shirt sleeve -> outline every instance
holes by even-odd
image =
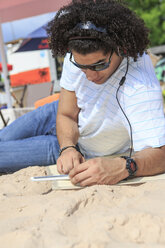
[[[78,82],[79,84],[79,77],[81,73],[81,70],[72,64],[69,60],[69,55],[70,57],[69,53],[65,56],[64,60],[62,73],[60,81],[60,86],[65,89],[71,91],[75,91],[75,89]]]
[[[137,89],[132,91],[134,94],[124,94],[124,110],[130,122],[132,128],[133,142],[133,146],[135,151],[139,151],[146,148],[153,147],[160,147],[165,145],[165,119],[163,107],[162,92],[160,87],[157,83],[154,86],[142,85]],[[130,133],[130,128],[125,117],[125,123],[129,133]]]

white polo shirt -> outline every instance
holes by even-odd
[[[109,155],[126,152],[130,146],[130,127],[117,102],[116,97],[116,92],[120,81],[126,70],[127,61],[126,58],[124,59],[115,73],[104,83],[100,85],[94,83],[88,80],[83,72],[69,61],[69,54],[67,54],[64,61],[63,71],[60,84],[64,89],[75,92],[77,99],[77,103],[80,110],[78,119],[78,123],[80,136],[78,142],[80,148],[86,158]],[[121,105],[131,124],[132,130],[134,151],[138,151],[150,147],[159,147],[165,145],[165,119],[163,109],[162,94],[160,85],[157,79],[149,56],[145,54],[141,57],[139,57],[137,62],[134,62],[132,58],[130,58],[129,67],[125,82],[118,92],[118,98]]]

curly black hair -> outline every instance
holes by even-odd
[[[118,55],[124,52],[126,56],[134,57],[135,62],[140,54],[140,57],[146,50],[149,43],[149,39],[148,37],[149,31],[145,25],[143,20],[138,17],[135,13],[131,11],[123,1],[111,0],[72,0],[72,2],[66,6],[62,7],[57,13],[54,19],[48,24],[47,31],[53,56],[64,55],[69,51],[74,50],[81,54],[85,54],[101,50],[106,54],[110,51],[115,51]],[[92,29],[84,30],[77,26],[78,23],[86,23],[89,22],[100,28],[104,28],[106,32],[102,32]],[[74,37],[78,37],[78,39],[71,39]],[[88,37],[86,39],[80,37]]]

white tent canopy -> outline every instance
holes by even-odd
[[[5,43],[9,43],[16,40],[28,38],[28,34],[33,32],[35,30],[45,25],[54,18],[57,12],[56,11],[54,12],[45,13],[40,15],[39,15],[21,19],[8,22],[2,23],[2,27],[3,39]]]
[[[9,81],[9,77],[7,67],[7,60],[6,56],[2,30],[1,25],[1,23],[12,21],[28,17],[37,15],[54,11],[58,10],[61,7],[71,1],[67,0],[13,0],[15,1],[7,0],[0,0],[0,52],[2,60],[2,66],[3,70],[4,78],[5,89],[7,97],[7,105],[9,108],[12,107],[11,101],[10,90]]]

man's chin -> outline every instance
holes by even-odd
[[[93,82],[96,84],[102,84],[106,81],[104,79],[101,79],[92,81]]]

